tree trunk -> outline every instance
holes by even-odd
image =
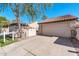
[[[20,13],[19,8],[19,4],[16,4],[16,13],[15,11],[16,15],[16,19],[18,26],[18,35],[21,39],[22,34],[21,36],[21,29],[20,18]]]
[[[18,28],[18,37],[22,38],[21,37],[22,35],[21,34],[21,26],[20,21],[18,16],[16,19],[17,20]]]

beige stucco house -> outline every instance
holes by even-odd
[[[71,37],[71,30],[73,29],[73,25],[76,23],[78,18],[74,16],[70,15],[67,15],[58,17],[55,18],[47,19],[44,21],[40,23],[39,22],[39,27],[38,34],[46,35],[53,36],[67,37]]]
[[[31,23],[26,26],[24,27],[26,28],[22,28],[22,30],[26,37],[35,36],[36,36],[37,33],[35,32],[38,30],[39,24],[38,26],[37,22],[32,22],[34,23]]]

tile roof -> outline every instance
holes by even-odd
[[[67,21],[76,20],[77,18],[77,17],[70,15],[64,15],[66,16],[62,16],[54,18],[47,19],[41,23],[47,23],[54,22]]]
[[[28,24],[29,27],[36,28],[38,26],[37,22],[32,22],[34,23]]]
[[[18,23],[11,23],[8,25],[12,26],[14,25],[18,26]],[[26,24],[20,23],[21,26],[26,26]]]

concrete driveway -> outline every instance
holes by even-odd
[[[57,37],[53,37],[41,36],[34,36],[36,37],[25,38],[25,39],[15,43],[8,45],[4,47],[0,48],[0,55],[9,56],[77,56],[78,54],[77,55],[76,50],[70,40],[71,39]]]

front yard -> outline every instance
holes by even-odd
[[[4,44],[3,39],[3,38],[4,37],[0,36],[0,47],[2,47],[12,43],[16,42],[16,40],[13,41],[11,37],[6,37],[6,42]]]

